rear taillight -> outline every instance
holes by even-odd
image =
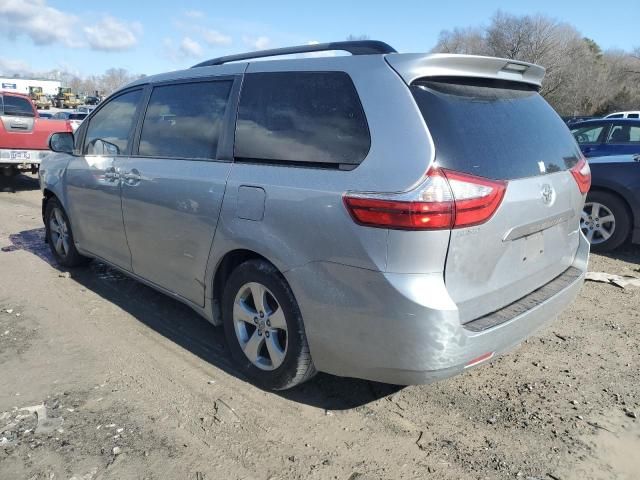
[[[591,174],[589,165],[587,161],[584,157],[581,157],[577,164],[571,168],[571,172],[577,184],[579,189],[582,194],[586,194],[589,190],[591,185]]]
[[[425,180],[416,188],[409,192],[396,194],[360,193],[347,193],[344,197],[345,206],[354,220],[361,225],[384,228],[415,230],[432,230],[468,227],[486,222],[495,212],[503,199],[506,188],[506,182],[492,180],[438,168],[431,168],[427,174]]]

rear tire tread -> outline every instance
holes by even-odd
[[[310,379],[317,373],[313,363],[299,307],[287,282],[280,272],[271,264],[263,260],[254,259],[244,262],[234,269],[227,281],[223,295],[223,321],[227,342],[234,358],[244,374],[260,387],[271,390],[285,390],[296,386]],[[253,366],[240,349],[233,326],[233,302],[239,288],[248,281],[259,281],[275,294],[280,305],[285,311],[288,325],[289,347],[283,364],[274,371],[262,371]]]

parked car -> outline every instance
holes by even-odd
[[[401,384],[425,383],[463,372],[514,347],[564,309],[575,297],[586,273],[589,245],[578,225],[590,179],[589,167],[561,119],[538,93],[544,69],[518,61],[461,55],[399,54],[382,42],[360,41],[302,46],[212,59],[187,70],[141,78],[108,97],[81,125],[75,134],[53,135],[50,145],[60,153],[47,158],[41,179],[46,238],[58,263],[73,268],[94,257],[185,303],[216,325],[223,325],[228,345],[240,371],[262,387],[283,390],[309,379],[316,371]],[[255,61],[258,57],[316,52],[342,49],[353,55]]]
[[[563,117],[562,118],[568,126],[570,126],[578,122],[582,122],[582,121],[594,119],[598,118],[599,117],[591,116],[572,116],[566,117],[567,116]]]
[[[76,108],[75,112],[80,113],[88,114],[92,112],[95,108],[95,106],[93,105],[81,105]]]
[[[600,157],[612,155],[620,155],[640,153],[640,120],[626,119],[600,119],[576,123],[570,126],[571,133],[573,134],[583,153],[587,157]]]
[[[73,112],[69,114],[68,119],[71,126],[74,132],[78,127],[79,127],[82,122],[87,116],[89,114],[85,113]]]
[[[100,98],[95,96],[87,96],[84,101],[86,105],[92,105],[94,106],[99,104],[100,102]]]
[[[0,92],[0,174],[6,176],[12,176],[17,174],[21,171],[30,171],[35,173],[38,169],[42,159],[50,153],[48,139],[54,132],[71,132],[71,126],[66,122],[58,122],[40,117],[29,96],[11,92]]]
[[[581,229],[590,241],[594,251],[611,251],[630,239],[634,243],[640,243],[640,147],[637,154],[618,155],[590,158],[589,162],[592,173],[592,187],[588,194],[581,223]]]
[[[68,120],[71,113],[70,111],[59,111],[55,113],[54,113],[52,117],[53,119],[64,120]]]
[[[604,117],[605,118],[610,118],[614,119],[616,118],[621,119],[619,118],[639,119],[640,117],[640,111],[625,111],[623,112],[618,112],[612,113]]]

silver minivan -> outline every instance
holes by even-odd
[[[398,384],[424,383],[456,374],[509,350],[563,310],[576,297],[587,268],[589,245],[578,226],[591,171],[563,121],[538,93],[545,70],[519,61],[463,55],[400,54],[383,42],[359,41],[295,47],[213,59],[186,70],[142,78],[116,92],[96,108],[75,133],[51,136],[52,154],[42,164],[41,177],[46,238],[58,263],[73,268],[94,257],[189,305],[213,324],[221,325],[240,373],[266,389],[286,389],[301,383],[319,371]],[[302,53],[342,50],[352,55],[303,57]]]

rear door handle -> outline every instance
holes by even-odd
[[[640,162],[640,154],[634,154],[633,157],[632,157],[635,162]]]

